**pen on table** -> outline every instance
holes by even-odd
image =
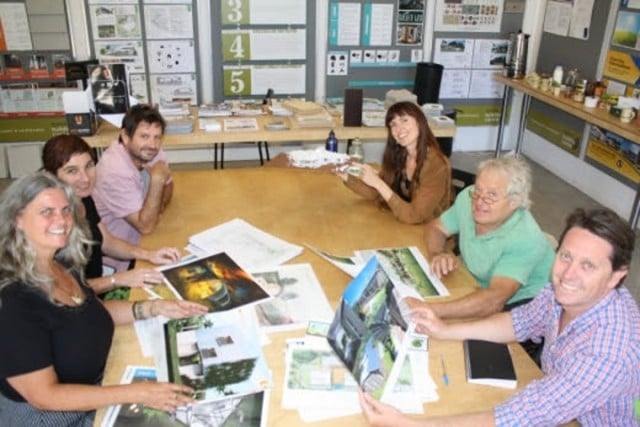
[[[449,379],[446,368],[444,358],[442,354],[440,354],[440,358],[442,370],[442,377],[444,385],[447,386],[449,385]]]

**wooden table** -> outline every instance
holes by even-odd
[[[398,246],[417,246],[424,254],[426,249],[421,225],[410,225],[397,222],[390,213],[359,197],[345,187],[337,176],[321,171],[274,167],[174,172],[175,187],[173,199],[154,234],[143,237],[142,245],[151,248],[166,245],[185,246],[190,235],[238,217],[271,234],[299,245],[307,243],[336,254],[351,255],[354,250]],[[425,414],[440,415],[490,409],[510,396],[514,391],[466,383],[462,344],[458,342],[433,340],[430,344],[430,364],[432,375],[438,386],[440,401],[425,405]],[[304,335],[304,330],[271,335],[272,342],[264,350],[273,373],[274,383],[270,399],[268,426],[293,426],[303,424],[296,411],[281,409],[284,368],[284,340],[289,337]],[[127,365],[153,365],[153,360],[142,358],[132,325],[116,328],[113,348],[110,353],[105,374],[104,384],[118,384]],[[331,305],[335,308],[350,277],[306,248],[303,253],[288,263],[311,263]],[[541,377],[541,372],[518,344],[511,346],[520,389],[531,380]],[[459,297],[473,290],[476,282],[465,269],[460,269],[446,278],[445,283],[453,297]],[[364,419],[358,415],[313,424],[320,426],[365,426]],[[446,359],[450,385],[445,387],[441,380],[440,354]],[[142,292],[138,291],[132,297],[142,297]],[[104,410],[98,412],[98,421],[102,418]]]
[[[502,105],[495,151],[495,156],[498,157],[502,151],[507,107],[512,98],[514,89],[523,95],[515,153],[520,153],[522,149],[524,131],[531,101],[532,98],[572,115],[588,123],[593,124],[627,139],[636,144],[640,144],[640,131],[635,120],[629,123],[622,123],[618,118],[611,115],[605,110],[597,108],[586,108],[583,104],[561,96],[555,96],[551,93],[532,88],[524,79],[515,80],[498,74],[493,78],[504,86]],[[636,194],[629,219],[632,229],[636,229],[640,218],[640,185],[636,185]]]
[[[386,127],[346,127],[342,125],[342,118],[334,116],[334,127],[306,128],[299,127],[288,117],[277,117],[270,115],[257,116],[259,130],[255,131],[213,132],[206,132],[199,129],[198,119],[195,119],[193,132],[186,134],[165,134],[163,138],[163,148],[168,149],[214,147],[214,169],[218,164],[218,148],[221,148],[221,162],[223,162],[223,145],[251,142],[257,142],[262,161],[262,150],[260,144],[277,143],[296,141],[325,141],[330,130],[334,130],[336,136],[339,140],[346,141],[358,138],[364,141],[371,140],[386,140],[387,134]],[[83,138],[94,148],[104,149],[117,139],[120,129],[107,122],[103,122],[95,135]],[[455,128],[430,127],[435,137],[453,137],[455,133]],[[285,130],[266,130],[265,125],[274,121],[283,121],[290,127]],[[225,118],[218,118],[221,122]],[[269,160],[267,148],[267,160]]]

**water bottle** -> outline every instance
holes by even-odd
[[[325,150],[328,151],[334,152],[338,153],[338,141],[333,130],[331,130],[327,139],[326,138]]]

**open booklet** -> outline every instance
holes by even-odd
[[[380,263],[383,264],[391,279],[403,296],[411,296],[422,299],[441,296],[448,296],[449,292],[440,279],[431,272],[429,265],[424,257],[417,247],[382,248],[356,251],[353,256],[337,256],[308,245],[314,252],[348,274],[353,277],[357,276],[369,260],[374,256],[378,258]]]
[[[346,288],[326,338],[330,345],[352,374],[355,380],[365,392],[382,401],[393,403],[393,389],[402,371],[403,364],[410,345],[423,345],[412,338],[414,325],[410,325],[405,319],[407,309],[402,304],[401,295],[387,272],[383,263],[379,262],[377,257],[372,257],[361,271]]]
[[[168,372],[168,381],[189,386],[195,390],[195,399],[199,401],[215,401],[265,390],[271,385],[271,375],[260,345],[260,338],[254,316],[244,316],[241,310],[231,310],[182,319],[169,320],[164,327],[164,333],[166,353],[166,365]]]
[[[357,414],[361,411],[357,393],[358,385],[351,373],[329,345],[325,337],[307,336],[288,340],[285,353],[285,375],[283,385],[282,406],[286,409],[297,409],[302,420],[306,422],[311,422]],[[411,346],[408,356],[404,358],[400,374],[387,401],[401,411],[407,413],[423,414],[423,403],[437,400],[438,396],[435,383],[430,376],[429,370],[427,336],[413,337],[423,345]]]
[[[102,422],[101,427],[129,427],[133,426],[144,427],[181,427],[185,426],[196,427],[206,427],[238,426],[261,427],[266,426],[269,391],[265,390],[254,393],[213,402],[205,402],[180,408],[173,414],[138,404],[123,404],[109,407]],[[152,367],[134,366],[127,366],[124,374],[121,380],[121,384],[128,384],[140,382],[157,382],[156,370]]]

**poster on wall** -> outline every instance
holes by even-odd
[[[15,50],[33,50],[28,19],[25,3],[0,3],[0,51]]]
[[[151,102],[155,103],[166,104],[175,102],[186,103],[193,105],[198,103],[197,97],[196,78],[195,74],[180,74],[158,75],[153,74],[149,76],[152,96]]]
[[[473,48],[473,61],[472,68],[476,69],[480,69],[495,68],[493,69],[503,68],[506,62],[507,53],[509,45],[509,41],[505,39],[476,39]]]
[[[89,11],[92,25],[93,40],[128,39],[137,39],[141,38],[141,30],[140,11],[137,5],[117,5],[102,4],[91,6]]]
[[[396,43],[402,45],[421,45],[423,41],[425,7],[424,0],[398,0],[397,29],[397,34]]]
[[[623,52],[619,51],[609,50],[607,54],[603,71],[603,75],[610,78],[632,85],[636,86],[640,84],[640,55]]]
[[[494,76],[501,73],[500,71],[492,70],[472,70],[471,75],[470,87],[468,95],[469,98],[502,98],[504,90],[504,85],[494,81]]]
[[[640,13],[636,13],[624,11],[620,11],[618,15],[612,39],[612,45],[628,48],[636,50],[640,50]]]
[[[328,42],[329,46],[356,46],[360,44],[361,3],[343,3],[331,2],[329,6],[329,29]]]
[[[439,97],[442,99],[467,98],[469,94],[469,88],[471,77],[471,70],[455,69],[445,69],[443,72]]]
[[[503,10],[503,0],[436,0],[435,27],[435,31],[464,32],[500,32]]]
[[[146,6],[144,10],[145,20],[145,30],[147,39],[160,39],[169,36],[172,38],[185,39],[193,38],[193,17],[191,5],[165,5],[158,6]]]
[[[562,36],[567,36],[585,40],[589,38],[592,14],[594,4],[594,0],[575,0],[571,1],[561,0],[551,0],[546,3],[543,31]]]
[[[141,40],[110,40],[108,41],[96,41],[94,44],[96,58],[103,64],[118,63],[125,63],[128,73],[145,73],[144,62],[143,49]]]
[[[640,181],[640,145],[634,143],[620,136],[593,125],[591,127],[585,158],[588,162],[596,166],[615,178],[629,185],[637,185]]]
[[[392,41],[393,21],[393,14],[394,8],[393,4],[378,4],[366,3],[363,7],[363,18],[362,41],[362,46],[390,46]]]
[[[435,43],[434,62],[442,65],[446,68],[461,68],[466,69],[472,67],[474,39],[436,39]]]
[[[195,60],[195,49],[193,40],[153,40],[147,42],[147,48],[149,69],[150,73],[187,73],[196,71]]]

